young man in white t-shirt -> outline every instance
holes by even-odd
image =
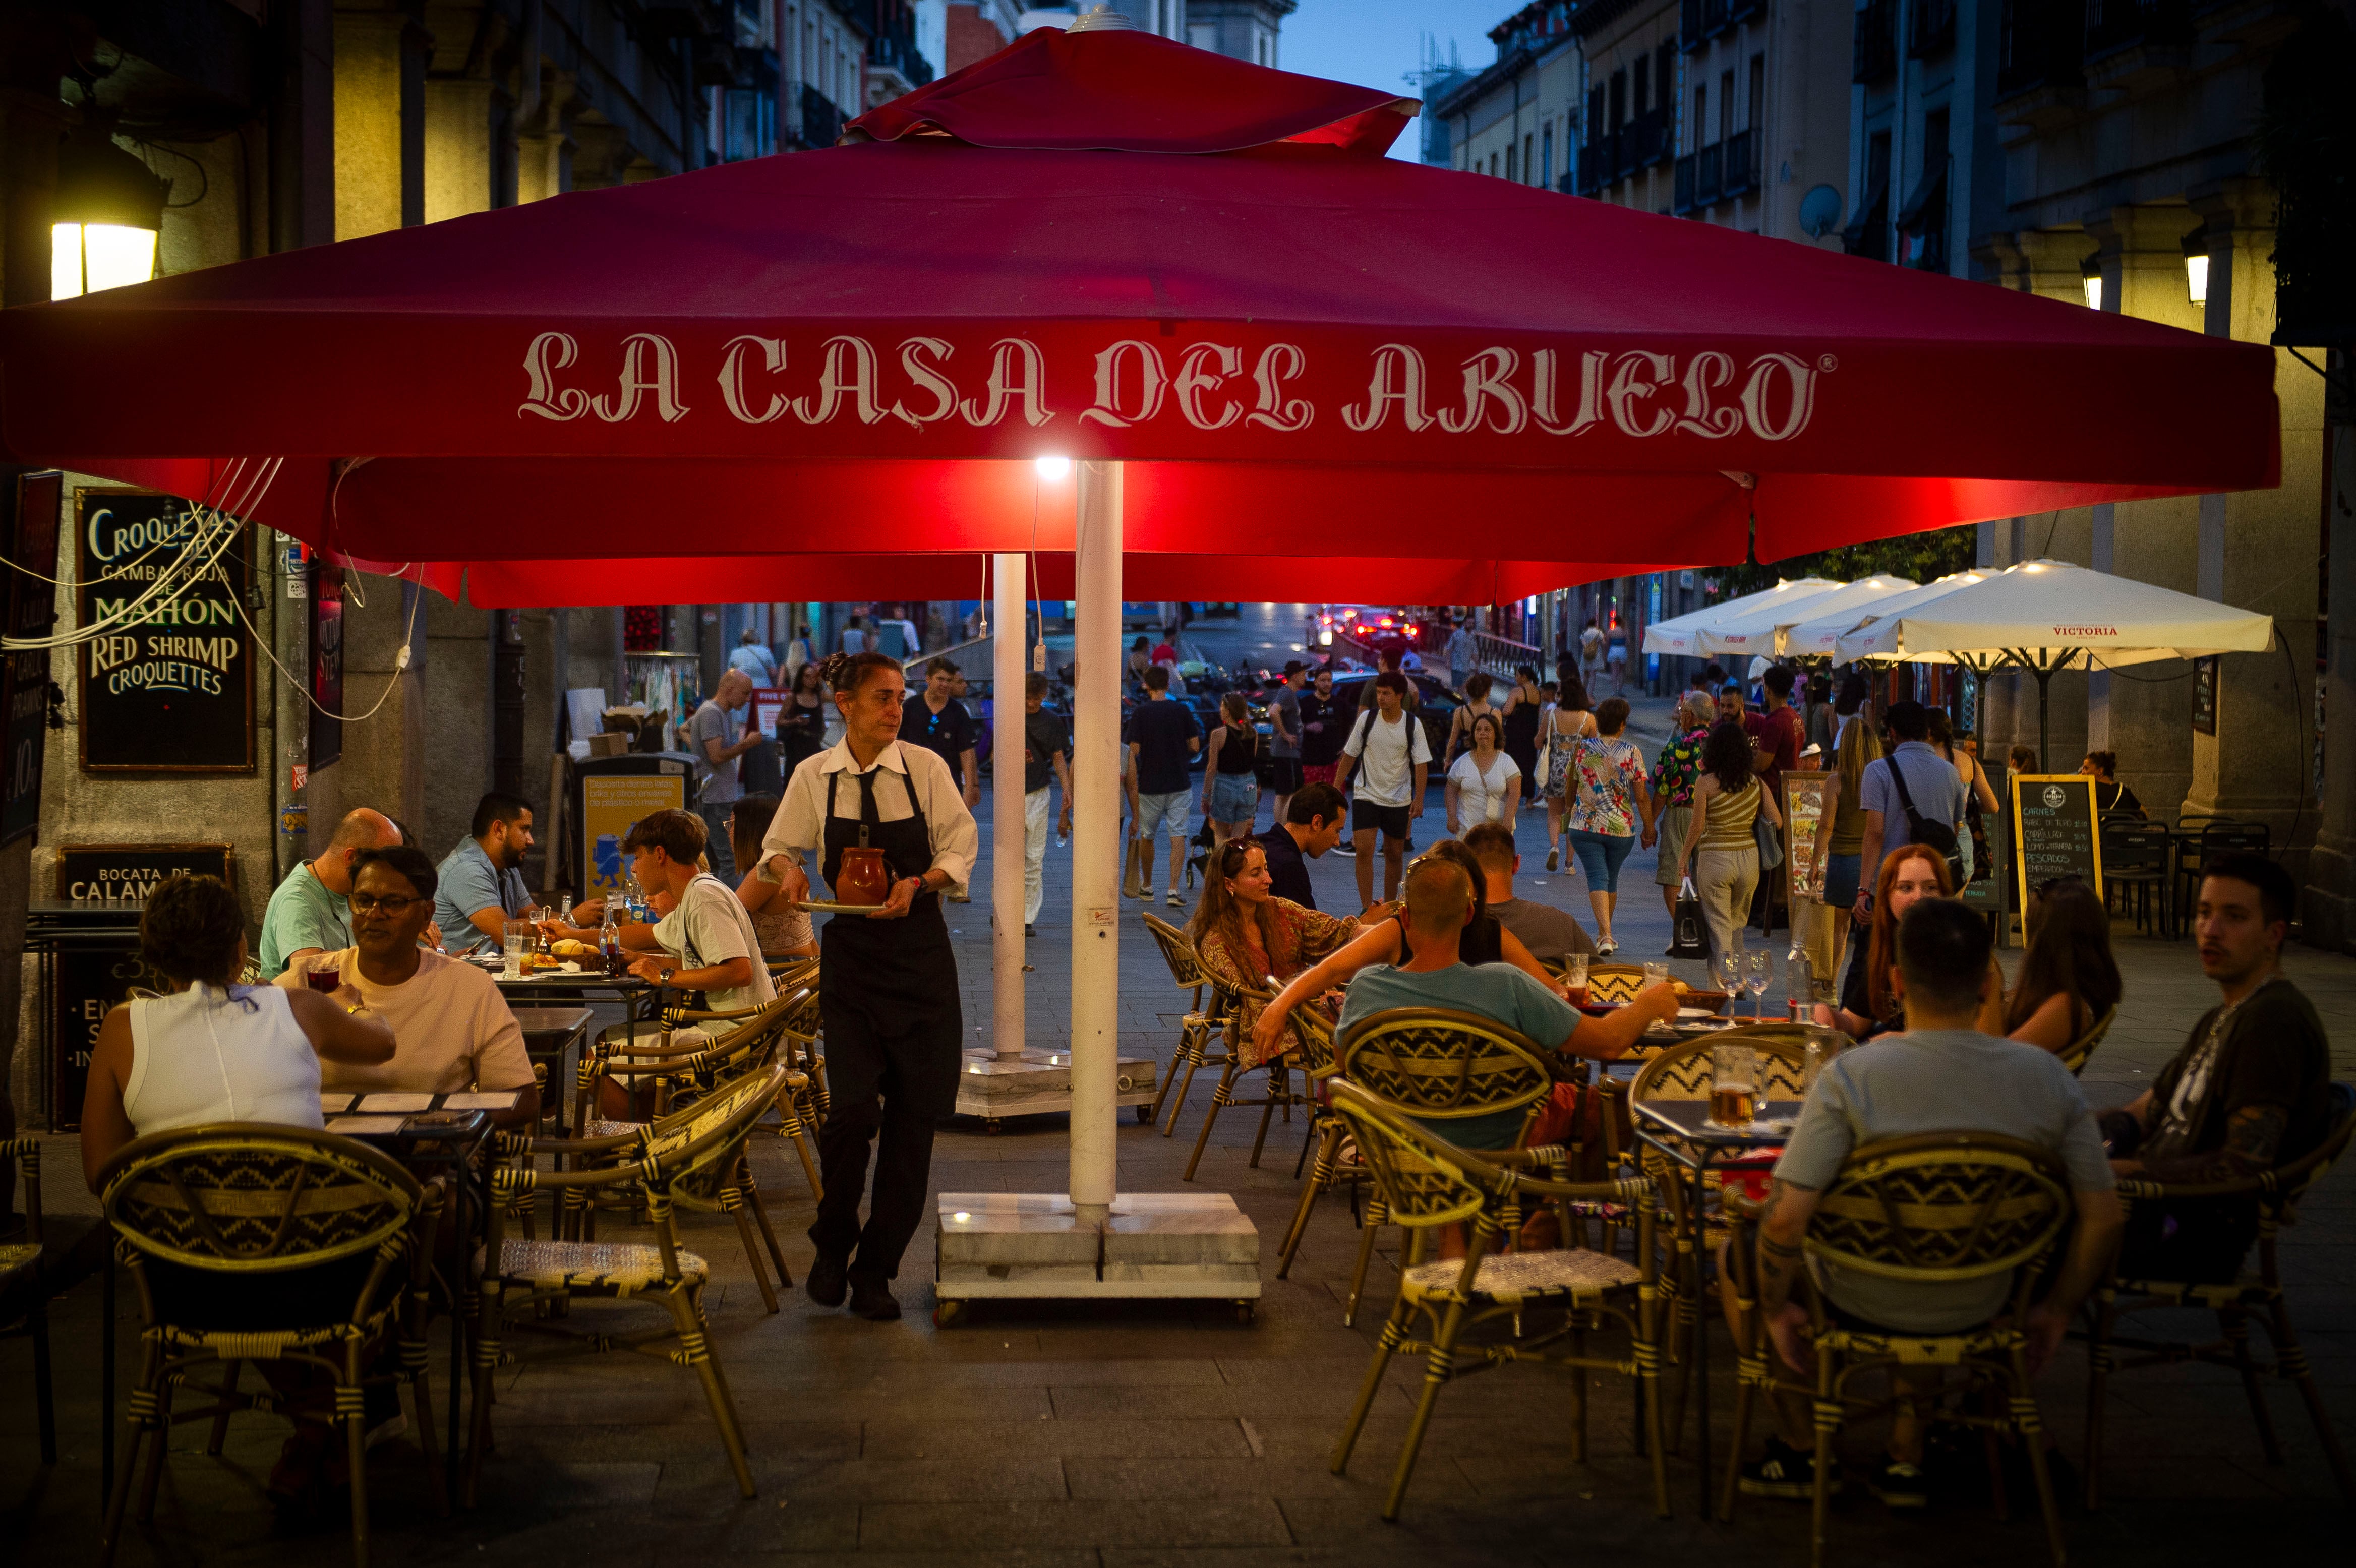
[[[704,824],[696,815],[669,807],[651,813],[631,827],[624,846],[640,886],[650,893],[669,892],[676,903],[655,925],[629,924],[622,928],[623,945],[645,955],[632,961],[630,971],[651,982],[677,989],[703,991],[710,1010],[732,1011],[757,1007],[775,999],[775,992],[752,921],[734,890],[696,864],[704,848]]]
[[[1335,782],[1338,786],[1356,777],[1352,819],[1355,833],[1380,829],[1387,901],[1396,896],[1401,880],[1405,849],[1413,820],[1422,815],[1430,753],[1422,724],[1406,712],[1407,678],[1396,670],[1387,670],[1375,678],[1376,707],[1360,714],[1343,750]],[[1355,867],[1362,907],[1373,905],[1373,859],[1363,841]]]

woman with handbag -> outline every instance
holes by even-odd
[[[1597,923],[1597,955],[1609,958],[1619,950],[1612,926],[1621,864],[1637,844],[1639,822],[1649,823],[1654,814],[1643,757],[1635,745],[1622,737],[1631,705],[1617,696],[1600,704],[1594,716],[1599,735],[1574,741],[1576,792],[1565,817],[1570,844],[1585,879]]]
[[[1691,865],[1709,928],[1713,955],[1740,951],[1740,935],[1761,873],[1761,856],[1752,824],[1762,816],[1780,830],[1782,815],[1752,772],[1752,741],[1739,721],[1724,720],[1710,731],[1702,753],[1703,773],[1695,792],[1692,820],[1678,859],[1680,875]]]

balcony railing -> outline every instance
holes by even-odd
[[[1897,59],[1896,46],[1897,16],[1896,0],[1868,0],[1868,4],[1855,13],[1852,82],[1865,85],[1881,80],[1894,72]]]
[[[1621,146],[1618,165],[1620,177],[1626,177],[1663,161],[1671,152],[1665,112],[1656,109],[1634,118],[1622,128],[1620,138]]]
[[[1749,128],[1730,136],[1724,144],[1724,157],[1720,192],[1722,198],[1730,198],[1756,188],[1760,181],[1757,163],[1761,139]]]
[[[1688,154],[1676,159],[1674,171],[1672,212],[1677,215],[1686,215],[1695,208],[1695,194],[1697,155]]]
[[[913,15],[903,13],[898,28],[887,31],[879,27],[867,45],[867,59],[872,67],[894,71],[913,87],[926,85],[935,78],[932,65],[918,50],[915,42]]]
[[[2085,0],[2085,51],[2090,55],[2139,44],[2182,46],[2192,42],[2191,0]]]
[[[2089,0],[2005,0],[2000,25],[1997,97],[2010,97],[2041,86],[2075,86],[2081,82]]]
[[[1616,157],[1614,139],[1610,133],[1589,137],[1580,149],[1577,157],[1575,188],[1577,194],[1593,196],[1612,180],[1612,163]]]
[[[842,116],[839,108],[814,87],[804,83],[799,95],[799,138],[805,148],[832,147],[841,133]]]
[[[1688,54],[1697,52],[1707,40],[1724,31],[1730,23],[1730,0],[1681,0],[1679,42],[1681,50]],[[1761,0],[1732,0],[1733,5],[1746,13],[1758,8]]]
[[[1954,48],[1956,27],[1956,0],[1911,0],[1907,51],[1909,59],[1924,59],[1946,53]]]
[[[1724,144],[1714,144],[1699,150],[1696,168],[1694,199],[1696,207],[1706,207],[1720,199]]]

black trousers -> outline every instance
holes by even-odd
[[[905,1093],[888,1093],[851,1104],[834,1098],[819,1139],[824,1196],[809,1235],[822,1255],[850,1258],[848,1272],[854,1279],[878,1283],[895,1278],[904,1252],[922,1220],[929,1186],[929,1163],[939,1118],[912,1109]],[[859,1216],[860,1200],[866,1188],[871,1145],[878,1144],[870,1214],[862,1227]]]

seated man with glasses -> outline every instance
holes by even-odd
[[[318,954],[288,969],[276,983],[290,989],[306,987],[313,971],[335,970],[360,994],[355,1008],[377,1016],[392,1029],[397,1044],[390,1062],[366,1067],[322,1061],[322,1093],[519,1091],[514,1107],[491,1114],[495,1125],[529,1126],[540,1118],[540,1098],[519,1026],[489,976],[472,964],[420,946],[418,939],[434,915],[438,878],[433,860],[417,848],[398,845],[357,855],[350,904],[354,945],[342,951]]]

